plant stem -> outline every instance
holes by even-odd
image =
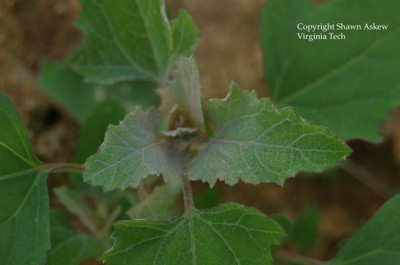
[[[183,195],[185,210],[188,215],[191,216],[194,206],[192,194],[191,186],[190,182],[186,176],[184,176],[182,177],[183,185]]]
[[[73,170],[74,171],[83,172],[84,168],[85,167],[81,164],[71,163],[62,162],[58,162],[56,163],[49,163],[44,165],[45,170],[46,169],[49,169],[53,171],[57,171],[57,172],[61,171],[61,172]]]
[[[190,234],[191,246],[192,260],[192,264],[197,264],[196,257],[195,252],[196,254],[196,244],[194,235],[193,214],[194,205],[193,200],[191,186],[190,182],[186,176],[187,175],[183,175],[182,177],[183,187],[183,195],[185,210],[185,212],[189,221],[188,223],[189,225]]]
[[[28,169],[16,172],[1,176],[0,179],[1,181],[10,179],[26,175],[33,173],[37,173],[41,171],[45,171],[46,170],[54,172],[68,172],[72,171],[80,173],[84,170],[84,166],[82,164],[68,163],[61,162],[59,163],[49,163],[41,165]]]
[[[287,251],[279,251],[275,253],[275,257],[278,259],[288,262],[292,264],[303,265],[327,265],[327,263],[319,260],[304,256],[294,253]]]

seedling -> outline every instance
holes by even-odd
[[[290,229],[285,230],[275,221],[283,218],[270,218],[257,210],[236,204],[221,204],[211,209],[201,210],[195,207],[191,189],[191,181],[202,181],[213,187],[218,180],[232,186],[240,181],[253,184],[266,183],[284,184],[285,180],[299,172],[319,172],[342,161],[349,155],[350,149],[343,141],[358,138],[374,141],[380,140],[377,127],[391,108],[400,103],[400,85],[397,77],[399,46],[397,3],[385,4],[370,0],[333,0],[319,7],[312,6],[307,0],[270,0],[264,9],[261,30],[272,100],[267,98],[258,99],[255,92],[244,92],[233,82],[225,99],[202,100],[197,65],[193,53],[199,34],[189,15],[183,11],[173,21],[167,18],[163,0],[121,0],[109,1],[81,0],[82,10],[78,24],[85,34],[85,41],[81,49],[62,65],[44,62],[40,84],[82,124],[82,134],[77,146],[76,163],[43,163],[36,159],[20,119],[5,95],[0,95],[0,195],[0,262],[7,265],[77,264],[91,257],[97,257],[108,265],[155,264],[163,265],[196,264],[240,265],[273,264],[273,255],[294,264],[400,264],[400,237],[396,236],[400,227],[400,196],[395,196],[351,239],[343,246],[334,260],[325,263],[277,251]],[[305,42],[296,38],[296,23],[315,24],[323,18],[347,24],[355,23],[361,19],[374,20],[391,25],[385,32],[373,34],[360,31],[339,44],[335,42]],[[71,213],[78,216],[90,235],[78,234],[59,210],[49,210],[46,177],[52,171],[66,171],[70,173],[72,188],[62,187],[54,190],[60,201]],[[182,192],[184,208],[183,213],[173,218],[172,209]],[[381,10],[375,16],[370,10]]]

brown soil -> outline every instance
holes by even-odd
[[[30,133],[34,148],[39,158],[45,161],[68,160],[73,152],[73,143],[76,136],[76,124],[65,113],[38,90],[36,83],[37,73],[40,61],[45,57],[62,58],[72,51],[80,37],[80,32],[72,26],[72,22],[78,17],[79,5],[74,1],[55,1],[39,0],[35,1],[23,0],[16,1],[10,0],[0,0],[0,90],[6,93],[17,108]]]
[[[44,161],[69,161],[74,151],[74,145],[79,129],[76,122],[72,120],[64,110],[39,91],[36,82],[39,64],[43,58],[48,57],[59,59],[63,58],[75,48],[81,39],[81,33],[72,26],[78,16],[79,6],[75,0],[0,0],[0,90],[8,95],[21,115],[30,135],[36,154]],[[394,112],[392,121],[383,128],[387,139],[382,145],[372,145],[359,141],[350,143],[355,150],[351,159],[356,162],[343,170],[339,170],[334,178],[328,176],[316,178],[298,178],[287,181],[284,188],[266,184],[257,186],[240,184],[232,189],[222,184],[218,185],[223,201],[236,201],[259,209],[267,213],[282,212],[294,218],[307,206],[316,205],[321,211],[320,233],[317,246],[305,254],[318,258],[325,259],[333,257],[336,251],[337,243],[350,235],[377,210],[398,184],[400,144],[399,114]],[[267,96],[267,88],[262,65],[262,56],[258,33],[259,18],[263,0],[250,1],[214,0],[170,0],[172,14],[181,8],[188,10],[201,31],[201,39],[196,51],[205,98],[225,96],[231,80],[235,80],[243,89],[256,89],[260,96]],[[370,174],[371,181],[379,184],[368,189],[369,182],[356,180]],[[50,188],[63,182],[49,178]]]

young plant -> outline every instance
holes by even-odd
[[[83,130],[77,146],[76,163],[42,163],[35,158],[22,124],[10,102],[4,95],[0,94],[0,195],[0,256],[1,264],[78,264],[110,247],[109,237],[110,225],[114,220],[113,246],[99,258],[108,265],[153,264],[168,265],[176,264],[239,265],[272,264],[272,245],[279,245],[288,233],[277,222],[256,210],[236,204],[224,204],[202,211],[194,206],[190,181],[207,182],[212,188],[218,180],[232,186],[240,181],[255,184],[268,182],[283,185],[286,179],[301,171],[318,172],[343,160],[349,153],[349,148],[329,129],[309,123],[298,115],[292,107],[276,108],[268,98],[258,99],[255,92],[243,92],[233,82],[226,99],[213,99],[203,104],[200,91],[199,76],[193,50],[198,40],[198,32],[187,13],[182,11],[173,21],[167,19],[163,0],[81,0],[82,10],[78,26],[85,32],[86,40],[80,51],[64,64],[45,63],[40,82],[43,88],[59,100],[82,125]],[[399,25],[400,21],[391,8],[370,0],[354,0],[351,5],[343,0],[336,0],[317,8],[310,6],[306,0],[270,0],[264,10],[262,26],[263,37],[272,98],[282,105],[293,104],[299,112],[313,122],[326,125],[346,140],[356,137],[377,140],[376,125],[389,109],[400,102],[398,81],[393,78],[394,70],[382,70],[387,61],[378,61],[377,74],[360,79],[348,77],[348,71],[363,72],[370,63],[362,61],[373,55],[392,52],[383,47],[384,43],[398,52],[396,31],[389,31],[383,36],[377,34],[368,39],[360,32],[354,40],[354,51],[338,46],[344,53],[334,57],[325,51],[332,49],[331,44],[313,46],[315,57],[310,57],[310,47],[292,38],[298,16],[311,23],[325,17],[328,11],[332,21],[350,7],[358,10],[359,17],[347,18],[351,24],[367,15],[371,7],[386,9],[377,19],[387,19],[388,23]],[[399,228],[400,197],[396,196],[344,246],[336,258],[325,264],[399,264],[400,243],[398,237],[392,237]],[[71,171],[72,190],[63,186],[54,191],[67,210],[78,216],[91,235],[77,234],[61,212],[53,210],[49,213],[46,179],[49,171]],[[298,264],[318,264],[313,260],[276,252],[277,257]],[[182,191],[185,213],[171,220],[172,207]],[[348,123],[347,119],[361,119],[364,112],[372,113],[372,122]],[[360,99],[352,105],[342,99],[361,94]],[[80,93],[82,88],[84,101],[75,101],[75,93]],[[139,96],[143,98],[144,108],[134,106]],[[154,90],[160,97],[159,108],[149,107],[157,102]],[[378,79],[384,92],[377,96]],[[95,207],[85,202],[87,196],[94,201]],[[128,113],[119,124],[106,127],[108,123],[114,124]],[[325,90],[336,84],[339,91]],[[83,184],[75,174],[83,173]],[[96,151],[105,130],[104,141]],[[280,43],[283,38],[278,34],[284,34],[287,41]],[[340,62],[330,69],[334,59]],[[91,186],[99,186],[109,194]],[[281,20],[284,16],[293,20]],[[70,65],[78,74],[70,71]],[[379,96],[376,102],[370,99]]]

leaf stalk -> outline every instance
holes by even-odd
[[[24,170],[12,173],[6,175],[0,176],[0,181],[2,181],[26,175],[33,173],[36,173],[47,170],[53,172],[73,172],[82,173],[85,167],[81,164],[69,163],[59,162],[61,163],[50,163],[44,164],[39,166]]]
[[[192,192],[191,186],[190,182],[186,176],[184,176],[182,177],[183,185],[183,196],[185,211],[189,216],[190,217],[191,217],[194,206]]]

